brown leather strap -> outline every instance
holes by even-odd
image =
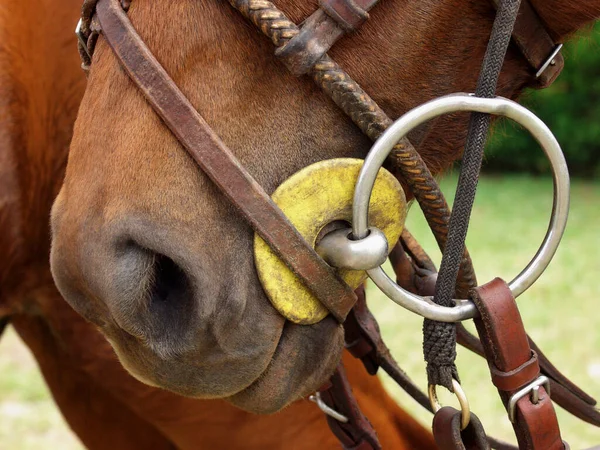
[[[481,316],[474,319],[488,363],[492,372],[503,373],[503,380],[498,387],[501,399],[507,405],[511,397],[518,391],[536,380],[540,374],[537,359],[531,349],[516,303],[508,286],[502,279],[496,279],[474,290],[471,297],[476,304]],[[517,401],[515,419],[513,423],[520,449],[525,450],[558,450],[564,448],[555,412],[550,397],[543,387],[539,387],[539,401],[534,404],[529,393]]]
[[[513,391],[518,389],[527,383],[539,376],[540,370],[537,354],[533,351],[531,357],[525,363],[510,371],[506,372],[498,370],[495,366],[490,366],[491,377],[494,385],[499,389],[505,391]]]
[[[545,355],[537,345],[529,338],[531,348],[537,353],[541,368],[542,373],[547,376],[550,380],[553,401],[575,416],[588,423],[600,427],[600,412],[597,408],[597,403],[595,399],[590,396],[577,386],[558,370]]]
[[[276,50],[276,55],[294,75],[298,76],[308,73],[311,69],[345,33],[354,31],[364,23],[369,17],[368,11],[376,5],[379,0],[320,0],[318,10],[306,19],[298,35],[293,38],[285,45]],[[561,72],[564,66],[564,59],[560,53],[554,54],[559,47],[550,36],[538,15],[528,0],[523,0],[513,32],[513,39],[532,68],[533,87],[545,88],[551,85]],[[492,0],[493,5],[497,7],[499,0]],[[546,68],[538,76],[538,72],[547,64]]]
[[[461,430],[461,412],[451,407],[443,407],[435,414],[432,427],[435,441],[440,450],[486,450],[490,448],[485,431],[478,417],[472,413],[469,425],[463,430]]]
[[[528,0],[522,0],[519,13],[513,32],[513,39],[532,68],[533,75],[536,81],[532,86],[539,88],[545,88],[550,86],[560,74],[564,66],[564,60],[561,54],[557,53],[552,59],[552,56],[559,46],[551,37],[536,11]],[[549,63],[547,67],[538,77],[538,73],[546,63]],[[496,7],[500,0],[492,0]]]
[[[422,296],[433,296],[434,294],[437,277],[437,272],[434,264],[408,230],[404,229],[400,240],[390,254],[390,259],[398,284],[405,289]]]
[[[320,392],[322,400],[331,408],[348,418],[348,422],[344,423],[330,416],[326,416],[330,428],[342,444],[345,450],[380,450],[381,446],[378,440],[377,435],[371,424],[361,411],[352,392],[351,387],[347,378],[342,364],[340,364],[330,380],[330,385]]]
[[[255,230],[340,322],[343,322],[356,300],[354,293],[317,254],[302,237],[277,206],[239,162],[228,147],[223,143],[181,92],[135,31],[118,0],[100,0],[96,8],[103,34],[126,72],[143,94],[154,109],[196,162],[244,216]]]

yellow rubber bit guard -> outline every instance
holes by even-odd
[[[301,170],[282,183],[271,197],[300,233],[314,248],[320,232],[325,226],[335,221],[352,222],[352,207],[355,184],[364,160],[345,158],[318,162]],[[277,256],[259,235],[255,234],[254,251],[256,268],[264,290],[274,307],[285,317],[292,322],[308,325],[317,323],[328,315],[329,311]],[[379,228],[385,235],[389,244],[388,251],[391,251],[401,235],[407,212],[406,199],[401,185],[391,173],[384,169],[380,169],[373,191],[369,211],[369,225]],[[346,269],[336,269],[340,277],[355,290],[368,278],[366,272]]]

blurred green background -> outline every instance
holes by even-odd
[[[596,178],[600,173],[600,24],[565,49],[567,64],[564,72],[554,86],[547,90],[527,93],[524,102],[550,126],[563,146],[574,179],[570,220],[563,243],[547,272],[519,301],[525,324],[530,334],[564,372],[596,398],[600,398],[600,317],[598,303],[600,299],[600,183]],[[498,275],[510,280],[533,256],[545,232],[552,203],[552,183],[543,153],[527,135],[510,124],[500,123],[495,127],[487,154],[467,242],[481,283]],[[21,450],[54,449],[74,450],[83,448],[66,426],[53,403],[30,354],[10,329],[0,343],[0,449]],[[425,389],[426,385],[421,349],[421,319],[395,305],[370,285],[369,300],[382,327],[385,338],[402,367]],[[484,361],[460,349],[458,363],[460,373],[473,410],[482,420],[490,434],[512,441],[512,431],[492,384]],[[559,411],[563,436],[574,450],[600,444],[600,431]],[[439,263],[440,255],[417,206],[413,205],[407,226]],[[430,416],[384,377],[392,394],[424,423],[429,423]],[[456,186],[456,175],[448,175],[441,182],[450,200]],[[450,396],[441,395],[442,403],[456,404]]]
[[[518,299],[527,331],[562,371],[596,398],[600,398],[600,316],[598,303],[600,298],[600,183],[590,180],[577,180],[573,182],[571,215],[563,243],[548,270],[533,287]],[[481,180],[467,243],[475,264],[480,284],[497,276],[510,280],[531,259],[545,233],[552,204],[552,179],[544,176],[534,178],[524,175],[487,175]],[[13,333],[9,333],[0,343],[0,449],[22,450],[59,449],[73,450],[82,448],[65,426],[50,398],[32,358]],[[421,347],[422,319],[398,307],[370,284],[368,298],[388,344],[400,364],[422,388],[426,388]],[[512,433],[506,415],[489,378],[489,371],[484,361],[459,347],[458,368],[474,412],[481,418],[489,433],[510,440]],[[573,450],[579,450],[600,444],[600,431],[559,411],[562,432]],[[416,204],[412,205],[407,226],[438,263],[441,256]],[[427,425],[431,416],[384,377],[390,393]],[[442,182],[443,190],[451,195],[456,186],[456,176],[447,176]],[[447,395],[441,395],[442,403],[456,405],[456,401]]]
[[[563,51],[566,61],[565,69],[553,86],[545,90],[527,92],[521,100],[523,104],[531,109],[552,129],[563,148],[572,175],[583,177],[600,177],[600,21],[592,28],[581,33],[580,37],[566,45]],[[493,172],[519,171],[534,174],[549,173],[549,165],[543,153],[529,134],[518,128],[510,121],[501,121],[494,128],[488,147],[485,170]]]

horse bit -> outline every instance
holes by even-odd
[[[493,0],[498,11],[487,52],[501,52],[500,66],[489,69],[487,53],[476,95],[452,94],[425,103],[394,121],[326,53],[343,36],[356,30],[369,18],[368,12],[379,0],[319,0],[319,8],[299,27],[267,0],[229,0],[230,4],[274,43],[277,57],[296,76],[310,76],[375,144],[364,161],[347,159],[324,161],[307,167],[283,183],[270,198],[183,95],[127,19],[131,0],[84,0],[82,19],[76,29],[84,70],[89,70],[97,39],[102,33],[126,73],[194,160],[228,198],[255,230],[255,262],[261,283],[275,308],[288,319],[307,326],[331,314],[344,325],[346,347],[373,376],[380,366],[422,406],[435,413],[433,428],[436,441],[442,449],[487,448],[515,448],[486,436],[477,417],[471,413],[452,361],[448,363],[428,359],[429,395],[422,393],[398,366],[380,336],[378,325],[366,306],[363,283],[368,276],[393,301],[430,321],[433,327],[451,327],[449,348],[454,355],[456,341],[487,359],[491,377],[508,412],[521,449],[556,449],[569,448],[562,440],[551,399],[581,419],[598,427],[600,418],[595,401],[563,376],[526,335],[515,300],[542,275],[557,249],[566,225],[569,203],[569,176],[562,150],[547,126],[524,106],[494,95],[498,75],[511,37],[531,67],[532,87],[548,87],[559,75],[564,64],[559,48],[549,35],[532,5],[526,0]],[[489,115],[502,115],[524,126],[540,144],[553,167],[554,203],[548,230],[540,248],[527,267],[508,284],[498,278],[479,287],[464,242],[451,233],[454,218],[433,176],[407,137],[411,130],[437,117],[460,111],[474,112],[472,123],[489,120]],[[326,413],[327,421],[345,449],[381,449],[375,431],[359,409],[341,364],[328,383],[310,398]],[[407,213],[404,192],[398,180],[406,184],[422,209],[442,251],[452,240],[460,247],[449,302],[440,303],[435,266],[402,224]],[[306,180],[325,176],[339,184],[333,220],[351,222],[351,229],[336,229],[318,240],[317,234],[326,224],[302,224],[302,212],[294,208],[297,193],[306,188]],[[435,385],[443,385],[457,394],[462,411],[438,405]],[[459,322],[470,318],[475,321],[480,340],[466,331]],[[392,281],[380,266],[389,256],[399,283]],[[292,300],[272,278],[282,279],[299,293]]]

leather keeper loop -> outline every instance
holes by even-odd
[[[346,343],[345,348],[356,358],[361,359],[372,352],[374,349],[364,338],[360,338],[350,343]]]
[[[349,32],[354,31],[358,28],[369,18],[369,14],[353,0],[320,0],[319,3],[320,7],[346,31]]]
[[[305,20],[298,34],[283,46],[278,48],[275,52],[276,57],[282,62],[293,75],[300,76],[308,73],[317,62],[318,60],[322,58],[338,39],[344,35],[344,30],[338,26],[338,24],[321,9],[320,8]]]
[[[506,372],[501,371],[491,364],[490,365],[491,378],[494,385],[499,389],[503,391],[515,391],[535,380],[540,374],[540,369],[536,352],[532,350],[532,355],[529,360],[520,366],[513,370]]]

